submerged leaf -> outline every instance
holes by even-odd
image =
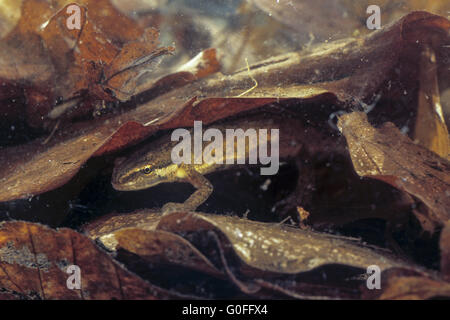
[[[207,275],[226,277],[245,294],[264,296],[266,290],[286,296],[310,299],[347,297],[358,298],[360,293],[358,288],[361,282],[360,276],[365,273],[368,266],[377,265],[382,271],[394,268],[413,270],[418,274],[427,273],[418,267],[412,266],[394,257],[386,251],[365,245],[352,239],[287,227],[277,224],[261,223],[238,218],[188,212],[184,213],[180,212],[158,217],[153,211],[145,211],[129,215],[120,215],[101,219],[97,222],[86,227],[91,237],[99,240],[112,249],[123,249],[136,254],[154,266],[168,261],[172,264],[193,268]],[[326,280],[308,280],[316,272],[327,275]],[[175,246],[182,246],[182,250],[174,251]],[[197,266],[191,265],[192,261],[197,261]],[[133,262],[121,259],[126,264]]]
[[[222,275],[207,258],[186,240],[179,236],[169,232],[156,230],[152,231],[144,230],[136,228],[125,228],[114,233],[114,237],[117,242],[117,247],[137,255],[150,263],[174,264],[182,267],[191,269],[216,276]]]
[[[7,81],[20,81],[19,85],[30,87],[25,93],[27,100],[28,123],[39,128],[48,120],[54,120],[64,114],[69,118],[84,115],[93,109],[98,101],[107,101],[126,100],[132,95],[140,76],[145,72],[152,71],[150,67],[155,59],[174,50],[173,48],[158,48],[158,32],[152,29],[143,30],[134,20],[124,16],[107,0],[96,1],[84,0],[77,5],[80,9],[80,29],[69,30],[66,23],[72,14],[67,9],[74,3],[61,7],[66,1],[60,1],[55,7],[49,1],[25,0],[22,7],[22,17],[15,29],[0,43],[0,47],[5,47],[0,56],[0,63],[7,67],[0,76]],[[58,111],[48,116],[49,112],[61,101],[71,103],[62,111]],[[21,47],[22,51],[17,55],[12,55],[15,47]],[[41,58],[41,56],[50,57],[51,63]],[[31,70],[25,72],[18,71],[26,68]],[[72,103],[73,98],[81,100]],[[26,59],[28,54],[32,59]],[[27,49],[23,50],[24,45]]]
[[[319,267],[331,264],[339,264],[364,269],[373,264],[379,265],[382,270],[397,266],[405,266],[402,262],[377,251],[366,248],[357,242],[341,237],[323,234],[306,230],[301,230],[281,225],[263,223],[232,217],[199,214],[193,213],[181,213],[163,217],[157,229],[183,234],[187,232],[198,232],[202,233],[209,229],[219,232],[223,247],[227,247],[228,241],[235,252],[244,263],[254,268],[265,271],[287,274],[295,274],[310,271]]]
[[[390,184],[395,187],[408,193],[422,201],[430,209],[429,218],[439,225],[445,224],[450,218],[450,163],[432,152],[416,144],[403,134],[391,123],[387,123],[378,129],[371,126],[367,119],[366,114],[355,112],[341,116],[338,126],[346,138],[354,167],[359,176],[378,179]]]
[[[420,87],[418,101],[418,108],[415,127],[414,138],[423,146],[436,153],[443,158],[449,158],[450,154],[450,142],[449,133],[446,125],[440,100],[440,96],[437,75],[436,55],[430,47],[426,46],[421,55],[420,76]]]
[[[149,299],[173,298],[177,296],[155,286],[154,286],[131,273],[112,260],[108,255],[97,248],[92,241],[80,234],[68,229],[63,229],[57,232],[41,225],[22,222],[9,222],[0,225],[0,290],[19,295],[24,298],[55,299]],[[81,290],[72,290],[68,288],[67,281],[72,273],[68,274],[66,269],[73,264],[81,268]]]
[[[450,296],[450,283],[446,282],[434,275],[421,275],[414,272],[396,269],[392,269],[383,273],[381,277],[381,290],[373,290],[370,292],[365,291],[364,298],[368,299],[393,300],[415,300],[438,299],[448,299]]]
[[[205,68],[196,68],[163,78],[146,91],[133,98],[138,107],[134,110],[102,121],[89,121],[72,126],[59,133],[60,137],[46,148],[38,147],[41,141],[36,141],[20,148],[6,149],[0,155],[1,170],[0,179],[4,187],[0,192],[0,202],[31,196],[55,189],[68,181],[91,156],[112,152],[140,141],[158,130],[192,126],[194,120],[208,124],[240,113],[276,103],[280,103],[322,101],[327,117],[345,102],[351,104],[375,93],[392,71],[403,51],[416,50],[401,45],[416,41],[411,38],[414,30],[414,39],[426,39],[430,26],[439,40],[448,24],[447,19],[421,12],[409,15],[387,29],[373,34],[362,40],[353,39],[325,44],[310,52],[288,54],[267,60],[228,76],[220,75],[186,85],[194,80],[217,70],[217,64],[210,51],[200,60],[200,65],[206,61]],[[48,110],[48,96],[35,88],[29,92],[38,103],[34,112],[40,114]],[[60,150],[66,148],[64,158],[55,158],[53,148]],[[52,162],[56,167],[44,167],[45,161]],[[156,95],[170,91],[155,99]],[[254,80],[259,83],[254,89]],[[119,83],[127,83],[120,78]],[[120,62],[117,67],[126,65]],[[216,66],[209,70],[208,65]]]

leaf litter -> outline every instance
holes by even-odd
[[[185,54],[183,45],[160,47],[156,28],[124,15],[108,1],[80,1],[83,29],[69,31],[63,26],[69,1],[24,0],[16,27],[10,25],[0,44],[0,92],[2,123],[36,128],[38,133],[28,142],[0,147],[0,200],[8,205],[68,185],[90,159],[113,157],[170,129],[192,126],[195,120],[209,124],[234,118],[257,117],[280,117],[293,118],[304,124],[290,130],[311,143],[297,162],[310,171],[312,178],[300,172],[299,181],[305,186],[294,191],[295,213],[307,212],[308,218],[297,217],[300,227],[251,220],[234,216],[179,211],[163,217],[157,209],[125,214],[116,213],[88,221],[82,229],[88,236],[70,229],[54,230],[39,224],[15,221],[3,222],[0,227],[0,298],[6,299],[157,299],[246,297],[251,298],[346,299],[426,299],[449,296],[448,271],[448,229],[449,195],[448,131],[440,111],[439,90],[445,90],[445,51],[450,23],[446,18],[425,12],[413,12],[398,19],[393,9],[391,22],[381,30],[365,34],[362,27],[351,37],[293,49],[290,53],[268,55],[231,72],[229,57],[239,57],[240,53],[224,55],[215,47],[201,50],[189,60],[169,69],[165,61]],[[399,209],[419,222],[419,232],[402,220],[400,227],[413,233],[413,241],[423,241],[421,231],[440,236],[440,267],[423,266],[403,251],[392,251],[356,238],[325,232],[316,220],[319,213],[336,228],[347,221],[368,218],[397,219]],[[342,186],[357,185],[357,178],[376,193],[389,195],[391,210],[382,206],[374,211],[345,209],[366,190],[356,190],[354,196]],[[67,290],[65,269],[74,263],[83,269],[83,287],[79,290]],[[383,289],[374,293],[365,287],[368,265],[380,266]],[[323,210],[317,207],[323,190],[348,216],[336,217],[330,208]],[[284,13],[276,11],[272,22],[278,31],[291,28],[298,21],[279,18]],[[265,1],[252,1],[257,5],[252,9],[243,8],[251,17],[253,10],[273,11]],[[345,169],[324,169],[323,162],[339,160]],[[347,31],[358,29],[358,21],[348,19]],[[255,46],[257,34],[248,33],[249,46]],[[317,9],[313,6],[300,18],[305,19]],[[370,206],[371,198],[352,204]],[[325,30],[317,37],[326,37],[329,30]],[[302,1],[294,1],[292,5],[303,6]]]

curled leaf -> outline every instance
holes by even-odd
[[[111,248],[124,249],[137,255],[154,266],[169,262],[173,265],[182,265],[201,272],[206,275],[227,279],[246,295],[263,297],[269,293],[303,299],[338,298],[338,297],[359,298],[361,293],[358,288],[368,266],[377,265],[381,270],[400,269],[412,270],[419,275],[426,272],[418,267],[408,265],[385,251],[372,247],[368,247],[352,239],[297,229],[275,224],[261,223],[233,217],[227,217],[189,212],[158,216],[152,211],[145,211],[129,215],[120,215],[104,218],[87,227],[90,236],[101,241]],[[326,281],[322,281],[323,277],[313,280],[316,273],[327,275]],[[124,264],[133,263],[128,259],[120,259]],[[175,246],[182,250],[174,253]],[[196,266],[191,265],[192,261],[197,261]]]
[[[403,134],[391,123],[386,123],[379,129],[373,127],[369,124],[366,114],[355,112],[341,116],[338,126],[347,140],[349,150],[355,170],[360,176],[378,179],[390,184],[395,187],[406,192],[420,200],[430,209],[428,218],[440,225],[445,224],[450,218],[450,163],[427,149],[416,144]]]

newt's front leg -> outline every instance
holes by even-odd
[[[197,190],[183,203],[173,203],[171,202],[166,204],[162,207],[161,212],[164,215],[172,212],[179,211],[194,211],[209,198],[213,190],[213,187],[209,180],[208,180],[201,174],[195,170],[192,166],[186,165],[180,165],[176,173],[177,177],[186,181],[193,185]]]

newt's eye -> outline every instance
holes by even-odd
[[[151,173],[151,168],[152,167],[149,166],[145,167],[142,171],[143,173],[147,175]]]

